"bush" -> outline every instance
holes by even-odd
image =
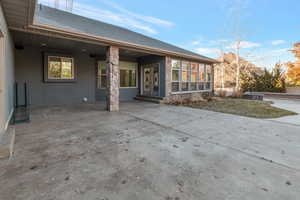
[[[259,75],[253,72],[247,73],[242,73],[241,76],[241,87],[243,91],[254,92],[269,92],[284,93],[286,90],[284,74],[282,69],[281,68],[282,65],[279,63],[277,63],[272,71],[268,71],[266,68],[262,75]]]

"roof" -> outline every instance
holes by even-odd
[[[49,27],[70,32],[80,33],[82,34],[91,35],[100,39],[103,38],[115,41],[126,44],[133,44],[139,47],[147,47],[152,49],[161,50],[168,52],[175,53],[184,56],[189,56],[192,58],[197,59],[208,62],[218,62],[215,60],[195,53],[173,45],[167,43],[124,28],[113,25],[81,16],[68,12],[49,7],[40,4],[36,10],[34,21],[34,25],[40,25]]]

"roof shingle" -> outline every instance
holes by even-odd
[[[41,5],[36,9],[36,13],[34,21],[34,25],[40,25],[52,27],[69,31],[73,32],[77,32],[90,35],[101,38],[107,38],[111,40],[122,42],[130,43],[139,46],[145,46],[151,48],[159,49],[193,57],[195,57],[198,59],[209,62],[216,62],[215,60],[195,53],[161,41],[129,30],[125,28],[120,27],[99,21],[80,16],[75,14]]]

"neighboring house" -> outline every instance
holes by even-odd
[[[123,28],[90,19],[64,11],[40,5],[34,0],[1,0],[0,17],[0,50],[1,54],[0,89],[0,130],[4,129],[13,111],[14,94],[18,94],[18,101],[21,105],[25,101],[22,83],[27,82],[30,95],[30,104],[34,106],[38,105],[71,104],[85,101],[89,102],[106,101],[109,111],[119,110],[119,101],[131,100],[138,96],[142,96],[160,98],[168,101],[186,98],[200,98],[203,92],[212,92],[213,85],[213,71],[212,64],[217,61],[166,43]],[[14,92],[14,82],[19,82],[18,92]]]
[[[214,65],[214,90],[218,90],[222,89],[222,85],[227,91],[230,91],[230,89],[234,89],[236,85],[236,69],[237,71],[236,62],[236,54],[229,52],[231,53],[226,53],[221,57],[218,60],[221,62]],[[241,69],[240,67],[241,73],[248,73],[253,72],[260,75],[264,73],[264,69],[260,67],[259,67],[243,58],[239,58]]]

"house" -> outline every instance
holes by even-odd
[[[40,105],[71,104],[83,102],[91,102],[106,101],[108,110],[113,111],[119,110],[119,102],[133,99],[138,96],[161,99],[168,101],[181,99],[200,98],[203,92],[213,92],[213,69],[212,64],[216,62],[215,60],[123,28],[80,16],[64,11],[37,4],[37,0],[0,0],[0,19],[0,95],[0,130],[5,130],[14,110],[14,102],[22,105],[27,100],[23,84],[27,83],[30,105],[35,106]],[[19,84],[15,88],[15,82]]]

